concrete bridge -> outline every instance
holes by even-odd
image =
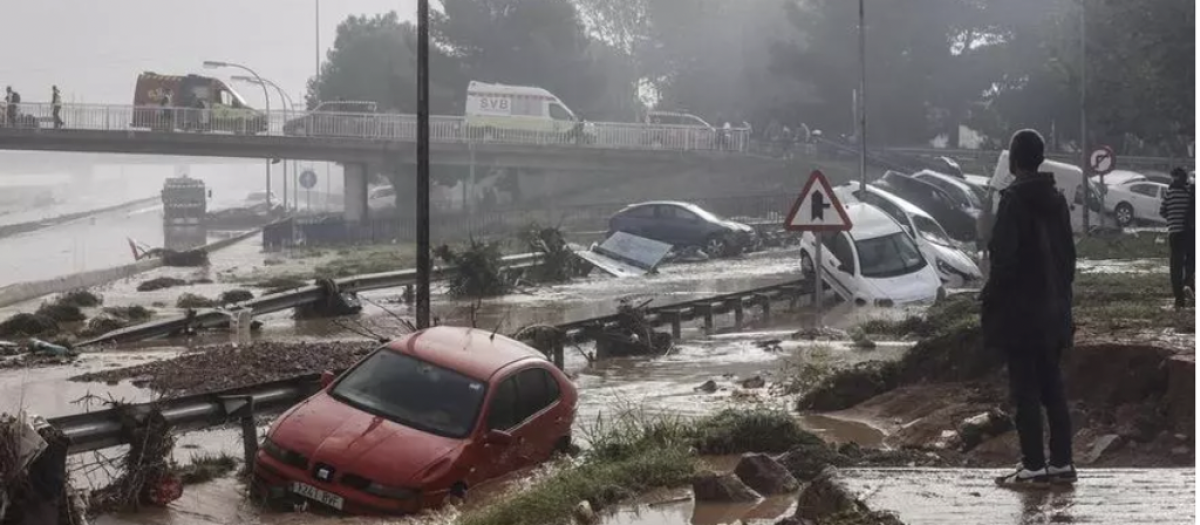
[[[56,129],[53,106],[46,104],[20,104],[17,118],[0,128],[0,150],[72,152],[136,155],[270,159],[277,158],[336,162],[345,165],[346,217],[354,222],[365,218],[369,176],[378,173],[411,175],[416,162],[416,116],[399,114],[301,113],[287,111],[233,113],[228,110],[114,105],[61,105],[58,115],[64,124]],[[434,165],[569,171],[625,171],[661,167],[703,166],[716,169],[767,160],[749,155],[747,130],[722,131],[692,127],[599,122],[576,127],[574,122],[557,122],[556,132],[472,127],[461,117],[432,116],[430,123],[431,151]]]

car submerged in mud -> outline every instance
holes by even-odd
[[[448,495],[463,497],[468,489],[489,480],[544,461],[569,448],[578,395],[573,383],[540,352],[513,339],[482,330],[452,327],[436,327],[410,334],[377,349],[336,379],[326,372],[322,390],[279,417],[269,430],[254,463],[253,491],[269,501],[311,503],[346,513],[381,515],[411,513],[440,505]]]
[[[875,206],[860,201],[843,204],[852,225],[851,231],[829,233],[822,236],[823,251],[821,259],[826,276],[846,289],[848,300],[857,306],[870,306],[888,307],[909,304],[932,302],[945,294],[945,289],[934,267],[928,263],[912,237],[892,218]],[[811,276],[815,274],[816,237],[809,231],[801,236],[801,264],[804,275]]]

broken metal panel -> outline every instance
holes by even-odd
[[[673,245],[623,232],[616,232],[602,243],[587,250],[576,251],[578,256],[600,269],[617,277],[640,276],[654,270],[671,250]]]

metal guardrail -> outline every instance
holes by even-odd
[[[92,346],[105,343],[117,343],[135,341],[158,337],[181,331],[189,327],[200,328],[212,328],[225,325],[230,322],[230,312],[237,309],[249,308],[252,316],[263,315],[317,302],[326,297],[330,290],[318,285],[307,285],[290,291],[266,295],[221,309],[198,310],[193,317],[182,316],[172,319],[149,322],[114,331],[92,339],[78,343],[77,347]],[[378,289],[393,288],[415,283],[417,275],[415,268],[397,271],[355,276],[332,280],[338,292],[360,292]],[[502,263],[506,269],[519,269],[531,267],[541,262],[542,255],[537,253],[527,253],[503,257]],[[443,279],[455,267],[443,266],[434,268],[431,279]]]
[[[56,127],[54,105],[44,103],[23,103],[18,105],[16,119],[10,119],[6,111],[0,111],[0,123],[7,128],[42,132],[83,130],[96,131],[151,131],[167,133],[207,133],[412,142],[416,141],[417,119],[415,115],[320,112],[271,111],[185,108],[181,107],[73,104],[60,104],[57,117],[62,121],[61,129]],[[573,121],[547,121],[543,130],[517,129],[493,126],[473,125],[463,116],[430,116],[430,141],[437,143],[467,143],[647,150],[746,152],[749,142],[749,129],[725,130],[673,125],[603,122],[587,122],[579,133]]]
[[[319,374],[306,374],[286,379],[214,392],[52,418],[47,421],[63,432],[71,441],[68,453],[75,454],[124,444],[129,437],[122,424],[122,415],[145,416],[156,406],[174,432],[179,432],[223,425],[238,419],[243,419],[243,431],[253,431],[254,426],[246,421],[254,416],[278,413],[310,396],[319,389]],[[758,304],[769,317],[771,301],[796,299],[812,290],[811,280],[797,280],[646,309],[646,320],[653,326],[671,325],[675,337],[679,337],[679,323],[703,318],[706,328],[712,328],[714,315],[733,312],[740,327],[745,306]],[[592,339],[606,328],[619,322],[619,313],[555,325],[570,341],[580,342]],[[370,286],[384,281],[384,277],[369,277],[361,285]]]

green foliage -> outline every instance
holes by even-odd
[[[511,290],[513,283],[503,274],[502,253],[499,243],[479,241],[472,238],[468,245],[459,253],[445,245],[438,247],[434,254],[448,264],[456,268],[448,278],[448,286],[450,294],[457,297],[468,297],[477,298],[504,295]]]

